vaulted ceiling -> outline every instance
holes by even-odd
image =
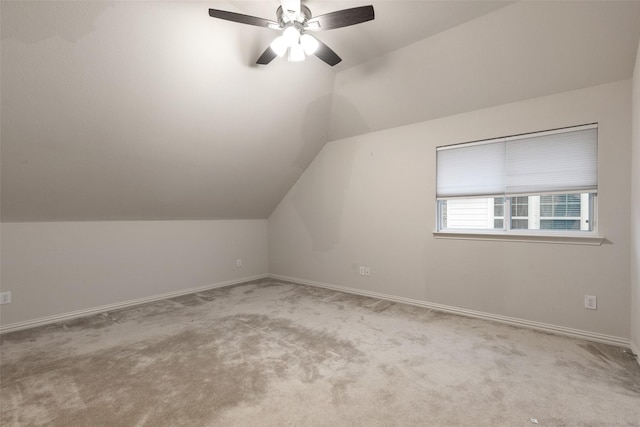
[[[266,218],[328,140],[523,99],[631,77],[640,29],[640,2],[599,2],[383,1],[304,1],[315,15],[371,3],[377,12],[375,21],[317,34],[344,59],[333,69],[314,57],[297,64],[278,59],[267,66],[255,66],[255,60],[275,36],[275,31],[209,18],[208,7],[274,19],[278,1],[36,2],[3,0],[0,5],[1,33],[1,209],[3,221]]]

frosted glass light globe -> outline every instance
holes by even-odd
[[[299,31],[294,27],[296,26],[288,26],[284,31],[282,35],[282,36],[286,42],[286,44],[290,47],[297,45],[300,37],[300,35]]]
[[[300,44],[296,44],[293,46],[291,46],[289,53],[289,61],[295,62],[304,61],[305,59],[305,54],[303,48]]]
[[[282,57],[286,52],[288,47],[286,42],[283,36],[280,36],[275,39],[274,39],[270,45],[270,47],[274,52],[277,56]]]
[[[317,50],[319,46],[318,40],[314,37],[308,34],[303,34],[300,38],[300,42],[304,50],[307,55],[313,55]]]

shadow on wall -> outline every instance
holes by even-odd
[[[301,129],[301,135],[302,145],[293,164],[298,167],[303,171],[307,168],[322,149],[328,140],[328,131],[330,116],[332,97],[331,95],[326,95],[316,99],[307,106]]]
[[[344,97],[334,93],[331,106],[328,139],[331,140],[340,139],[368,133],[371,131],[371,128],[367,123],[357,108]]]
[[[305,227],[310,237],[313,251],[324,252],[334,249],[341,241],[341,228],[346,196],[349,186],[357,149],[356,144],[352,142],[340,142],[338,147],[332,147],[332,155],[330,156],[324,151],[319,154],[311,165],[305,172],[294,188],[292,196],[292,205]]]
[[[341,137],[370,133],[370,128],[356,108],[344,98],[334,94],[318,98],[307,107],[301,135],[304,142],[296,160],[296,165],[305,171],[298,182],[294,187],[291,200],[295,210],[304,225],[310,237],[313,251],[324,252],[334,249],[341,241],[341,226],[346,196],[351,180],[357,149],[357,143],[350,141],[342,141],[331,147],[331,156],[321,150],[332,138],[332,134],[339,133]],[[335,132],[336,123],[340,130]]]
[[[107,2],[62,2],[54,1],[52,2],[2,2],[2,8],[4,13],[13,19],[2,21],[2,39],[14,38],[26,44],[33,44],[57,36],[69,42],[74,42],[96,31],[95,23],[105,10],[114,5]],[[75,19],[68,19],[69,16],[78,17]],[[38,26],[31,23],[37,22]]]

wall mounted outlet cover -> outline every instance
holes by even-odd
[[[0,292],[0,304],[6,304],[11,303],[11,291],[2,291],[4,292]]]

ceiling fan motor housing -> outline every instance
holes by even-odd
[[[311,19],[312,15],[310,9],[304,5],[300,5],[300,11],[299,13],[292,22],[299,25],[301,30],[304,27],[307,20]],[[279,6],[276,11],[277,20],[281,27],[283,28],[289,24],[290,22],[287,15],[283,12],[282,6]]]

